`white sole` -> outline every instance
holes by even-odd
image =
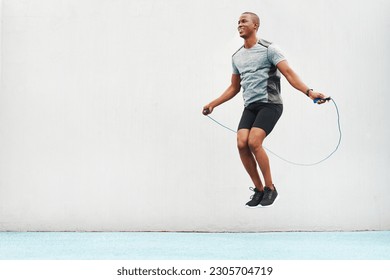
[[[251,209],[264,208],[268,208],[273,206],[275,202],[279,199],[279,193],[278,195],[275,199],[273,203],[270,205],[263,206],[260,204],[256,206],[250,207],[252,206],[245,205],[245,207]]]
[[[263,208],[263,206],[261,206],[260,204],[256,206],[251,206],[245,205],[246,208],[251,209]]]

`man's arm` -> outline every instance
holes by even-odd
[[[309,88],[303,82],[290,66],[286,60],[282,61],[276,65],[279,70],[286,78],[291,85],[296,89],[300,91],[305,94],[307,94],[307,90],[309,95],[309,97],[313,100],[317,98],[327,98],[324,94],[310,90],[308,91]],[[324,100],[320,100],[317,104],[321,104],[325,102]]]
[[[206,115],[212,113],[213,109],[218,106],[227,101],[231,99],[240,91],[241,87],[240,82],[241,84],[241,79],[239,74],[232,74],[230,86],[223,92],[221,96],[211,102],[203,107],[203,114]]]

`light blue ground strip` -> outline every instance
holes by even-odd
[[[353,260],[390,260],[390,231],[379,231],[375,232],[295,232],[261,233],[168,233],[146,232],[17,232],[0,232],[0,260],[29,260],[33,259],[44,260],[116,260],[120,259],[135,260],[244,260]]]

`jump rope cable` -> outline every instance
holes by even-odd
[[[312,166],[317,165],[323,162],[331,157],[338,149],[341,142],[342,136],[342,132],[340,122],[340,116],[338,107],[336,103],[333,98],[328,99],[333,102],[333,103],[335,107],[337,115],[337,123],[339,134],[338,142],[333,151],[330,153],[324,158],[316,162],[310,163],[300,163],[289,160],[282,157],[277,154],[269,149],[263,146],[267,151],[281,160],[293,165],[302,166]],[[226,129],[237,134],[237,131],[230,128],[219,122],[213,118],[208,115],[206,115],[207,117],[217,124]]]

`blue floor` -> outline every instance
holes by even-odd
[[[34,259],[43,260],[116,260],[120,259],[141,260],[250,260],[262,259],[273,260],[390,260],[390,231],[379,231],[375,232],[296,232],[264,233],[167,233],[145,232],[16,232],[0,232],[0,260],[30,260]]]

